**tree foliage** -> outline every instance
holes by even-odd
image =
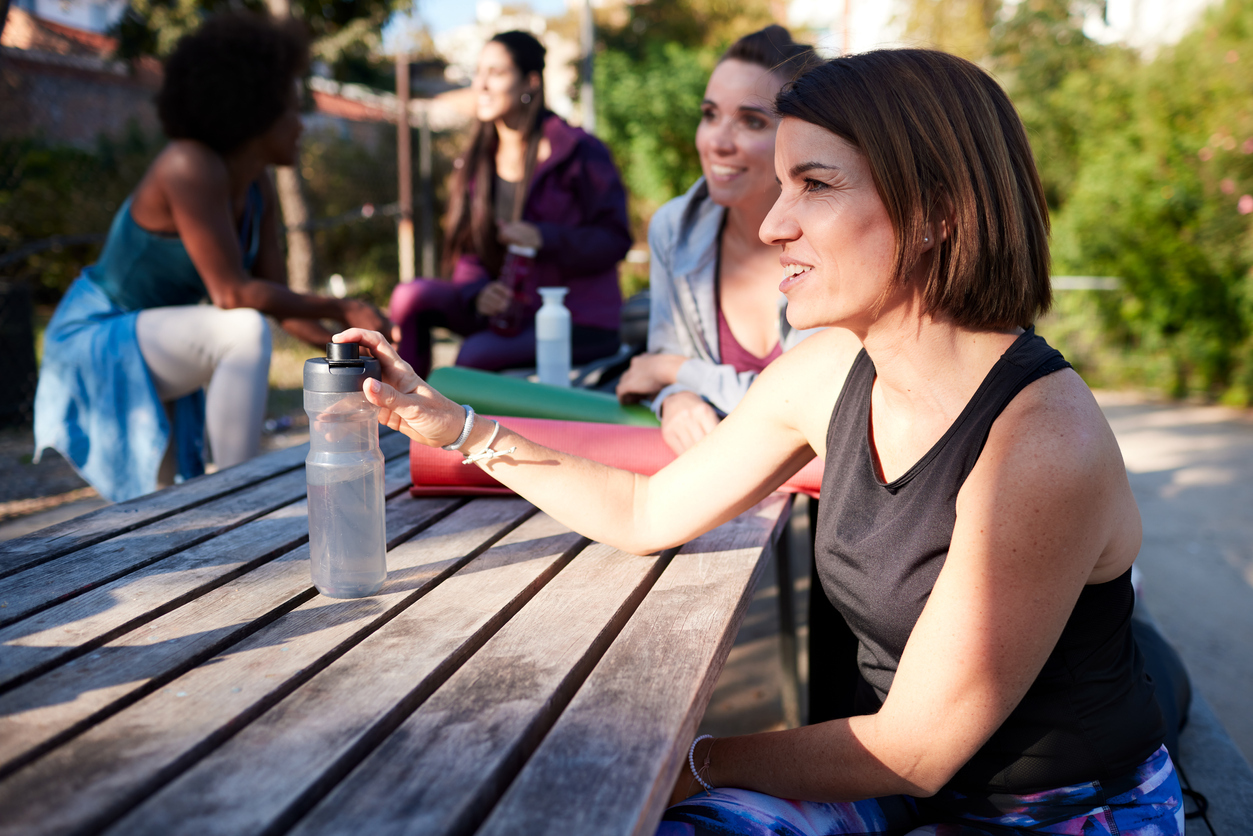
[[[1001,0],[907,0],[898,18],[903,18],[903,33],[905,40],[915,42],[921,46],[933,46],[976,62],[987,57],[991,29],[1001,8]]]
[[[720,54],[738,37],[773,23],[768,3],[727,0],[656,0],[627,6],[627,14],[613,26],[601,26],[594,75],[598,135],[610,146],[632,198],[632,213],[640,227],[658,206],[685,191],[701,174],[694,142],[705,86]]]
[[[1253,208],[1253,51],[1253,2],[1229,0],[1207,13],[1200,26],[1149,62],[1125,55],[1104,65],[1099,77],[1081,78],[1074,88],[1101,94],[1093,99],[1090,123],[1077,148],[1081,163],[1069,198],[1057,217],[1055,256],[1061,269],[1119,276],[1126,291],[1102,301],[1106,328],[1126,350],[1161,354],[1168,358],[1170,379],[1162,382],[1175,395],[1199,392],[1247,403],[1253,390],[1253,252],[1250,219]]]
[[[328,64],[336,78],[342,81],[366,81],[378,72],[377,50],[381,45],[381,29],[392,13],[410,6],[410,0],[293,0],[290,4],[291,14],[306,25],[311,36],[313,57]],[[142,55],[167,56],[181,36],[197,28],[207,15],[244,8],[259,13],[271,10],[266,0],[131,0],[126,12],[112,30],[119,42],[118,57],[132,58]]]

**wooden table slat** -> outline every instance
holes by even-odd
[[[776,494],[745,514],[686,545],[674,559],[481,828],[477,836],[520,836],[552,833],[554,828],[584,836],[654,833],[689,745],[769,554],[765,547],[780,537],[791,499]],[[648,671],[650,688],[638,688],[641,671]]]
[[[110,833],[245,834],[279,831],[318,797],[446,679],[477,648],[562,565],[583,540],[544,515],[533,518],[389,622],[116,825]]]
[[[157,492],[109,506],[0,544],[0,577],[103,541],[201,504],[221,497],[302,466],[309,448],[305,444],[251,460],[218,473],[195,478]]]
[[[630,555],[596,543],[580,554],[386,740],[370,757],[302,819],[292,835],[307,836],[355,831],[376,834],[463,834],[472,832],[496,801],[657,578],[666,562],[663,558]]]
[[[0,543],[0,578],[90,546],[214,500],[224,497],[303,466],[308,450],[308,443],[261,456],[219,472],[199,477],[139,498],[108,506],[24,536]],[[399,433],[383,429],[379,444],[388,460],[408,453],[409,440]]]
[[[107,643],[75,656],[61,667],[0,697],[0,778],[39,754],[59,744],[76,730],[119,710],[197,663],[225,650],[315,594],[311,586],[307,547],[293,549],[270,563],[214,589],[188,603],[149,622],[137,624]],[[464,501],[456,498],[433,498],[417,501],[402,496],[388,504],[388,540],[401,542]],[[393,575],[397,583],[408,580],[397,570]]]
[[[161,614],[166,609],[192,599],[308,540],[306,504],[301,500],[206,541],[0,629],[0,693],[70,657],[86,653],[98,645]],[[410,485],[408,459],[395,459],[385,469],[385,492],[390,496],[400,495]],[[408,507],[407,503],[394,501],[387,505],[391,514]],[[413,529],[401,525],[394,536],[401,538],[411,536]],[[0,733],[0,752],[4,748]]]
[[[194,515],[176,515],[48,562],[42,563],[0,581],[0,628],[163,560],[170,556],[221,535],[284,506],[303,499],[306,491],[304,470],[293,470],[246,489],[199,506]],[[399,492],[408,480],[397,472],[407,473],[407,459],[398,458],[392,465],[394,490]]]
[[[209,661],[193,669],[0,782],[0,809],[15,811],[0,819],[0,834],[59,834],[101,829],[239,731],[408,606],[506,532],[532,509],[519,500],[478,500],[445,518],[389,553],[389,582],[380,594],[367,599],[338,600],[315,596]],[[517,562],[542,574],[542,566],[562,562],[535,559],[545,542],[519,545],[528,557]],[[495,513],[485,526],[479,503],[513,504],[512,513]]]

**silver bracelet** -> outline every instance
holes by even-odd
[[[705,734],[698,737],[694,740],[689,749],[688,761],[690,769],[694,778],[707,792],[712,792],[713,788],[706,780],[702,778],[695,766],[694,757],[694,752],[697,744],[703,740],[708,739],[714,740],[712,735]],[[712,743],[709,751],[707,752],[705,762],[701,769],[707,769],[710,765],[710,758],[712,747]]]
[[[489,461],[497,457],[510,454],[516,451],[516,446],[500,451],[494,450],[492,446],[501,428],[498,421],[493,420],[495,427],[488,441],[485,449],[476,454],[465,454],[462,464],[467,464],[476,463],[482,461]]]
[[[471,406],[463,404],[462,407],[465,412],[465,418],[463,428],[461,433],[453,443],[442,447],[443,450],[455,452],[467,441],[473,429],[475,421],[475,411]]]

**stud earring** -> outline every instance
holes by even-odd
[[[531,95],[528,93],[523,93],[520,98],[523,104],[529,104],[532,99]]]
[[[928,237],[924,237],[924,243],[928,243],[930,242],[930,238]]]

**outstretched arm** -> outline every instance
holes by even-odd
[[[763,386],[761,397],[746,400],[745,405],[700,444],[650,478],[539,446],[503,426],[492,447],[497,450],[517,447],[511,454],[479,464],[495,478],[580,534],[634,553],[649,553],[681,544],[748,509],[802,467],[814,454],[803,431],[788,416],[785,375],[774,375],[775,387]],[[370,348],[383,366],[383,384],[367,383],[366,398],[380,407],[379,421],[430,447],[451,444],[462,431],[464,410],[428,386],[378,333],[353,329],[335,336],[337,342],[358,342]],[[477,453],[485,447],[494,426],[488,421],[479,421],[462,450]]]
[[[249,307],[271,315],[284,322],[294,319],[314,322],[318,333],[303,327],[299,336],[307,338],[325,333],[315,321],[328,318],[353,326],[390,330],[386,320],[369,302],[297,293],[288,289],[278,241],[278,222],[272,190],[265,206],[269,216],[263,217],[263,236],[256,269],[261,273],[253,276],[243,270],[243,258],[230,209],[229,181],[225,164],[214,152],[190,142],[174,143],[161,161],[158,176],[178,233],[214,304],[222,309]]]

